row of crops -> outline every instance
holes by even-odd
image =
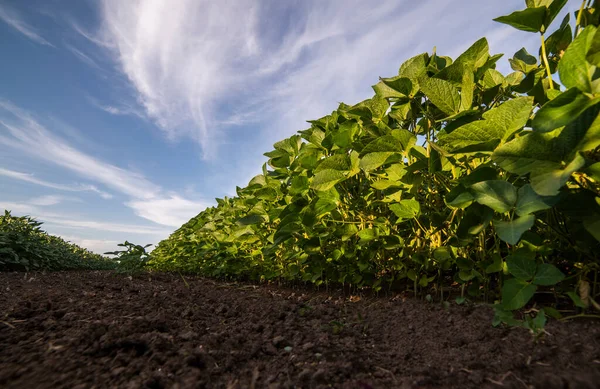
[[[0,271],[62,270],[80,269],[85,270],[104,270],[115,269],[117,263],[113,260],[91,252],[74,244],[68,242],[59,237],[48,234],[40,228],[42,223],[28,216],[15,217],[7,210],[0,217]]]
[[[502,55],[491,55],[485,38],[476,42],[455,60],[435,53],[417,55],[402,64],[396,77],[382,78],[373,88],[376,96],[351,106],[343,103],[329,115],[309,122],[311,127],[277,143],[267,154],[269,164],[243,188],[237,187],[237,197],[217,199],[218,205],[203,211],[158,245],[149,264],[154,270],[191,272],[213,277],[258,280],[282,280],[344,284],[377,290],[406,284],[416,293],[444,301],[447,289],[459,289],[463,298],[501,303],[496,306],[498,321],[512,322],[511,311],[524,307],[538,291],[552,291],[556,299],[568,295],[581,307],[587,307],[599,291],[597,281],[600,253],[600,2],[585,0],[576,15],[569,15],[551,32],[550,26],[567,0],[526,0],[527,8],[495,20],[541,37],[539,56],[520,49],[509,61],[514,72],[504,76],[495,68]],[[546,313],[558,314],[554,309],[547,308]]]

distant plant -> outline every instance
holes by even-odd
[[[138,273],[144,270],[150,258],[150,254],[145,250],[152,245],[148,244],[144,246],[138,245],[126,241],[123,243],[117,245],[120,247],[124,247],[127,249],[104,253],[107,255],[114,255],[117,263],[116,272],[130,274]]]
[[[11,215],[11,211],[5,210],[4,215],[0,216],[0,271],[13,270],[23,271],[38,270],[63,270],[78,269],[101,270],[115,269],[115,262],[107,258],[89,251],[55,236],[48,234],[39,227],[43,224],[28,216],[17,217]]]

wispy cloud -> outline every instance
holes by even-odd
[[[178,226],[208,206],[206,202],[185,199],[173,193],[166,193],[160,186],[153,183],[139,173],[119,167],[88,155],[74,148],[63,139],[52,133],[27,112],[8,102],[0,100],[0,125],[6,129],[9,136],[2,136],[0,131],[0,144],[13,148],[27,155],[44,160],[76,173],[88,180],[100,183],[131,198],[126,204],[139,216],[165,226]],[[14,178],[54,188],[73,191],[80,188],[51,183],[37,179],[32,176],[6,169],[0,169],[0,174]],[[84,223],[72,221],[68,224],[62,219],[62,225],[99,227],[99,224]],[[44,153],[36,152],[42,148]],[[124,230],[121,232],[130,232],[134,230]]]
[[[103,104],[95,98],[91,96],[88,96],[88,99],[92,105],[99,109],[104,111],[112,115],[119,116],[135,116],[141,119],[147,119],[143,112],[136,108],[130,105],[124,104]]]
[[[42,205],[37,205],[32,203],[18,202],[0,202],[0,209],[10,210],[15,214],[27,214],[49,225],[59,226],[64,228],[81,229],[89,229],[97,231],[112,232],[119,232],[135,234],[166,236],[172,231],[166,228],[143,225],[118,223],[82,219],[70,214],[60,213],[48,210]]]
[[[160,224],[169,226],[178,227],[189,220],[191,216],[195,214],[194,210],[205,209],[209,204],[203,201],[193,201],[182,198],[176,195],[171,195],[167,197],[145,200],[136,200],[128,202],[127,205],[133,209],[137,215],[153,221]]]
[[[69,170],[73,171],[89,180],[95,181],[120,192],[136,198],[152,198],[161,190],[158,186],[152,183],[139,174],[110,164],[88,155],[76,149],[63,140],[52,133],[46,128],[35,120],[31,115],[10,103],[0,100],[0,109],[12,115],[13,120],[9,121],[6,115],[0,116],[0,124],[6,128],[12,137],[0,137],[0,143],[19,150],[26,154],[51,162]],[[44,153],[37,153],[39,149],[44,149]]]
[[[100,254],[111,251],[115,251],[117,248],[119,243],[123,243],[121,241],[104,239],[89,239],[76,236],[68,235],[60,235],[65,240],[75,244],[81,247],[84,247],[93,252]]]
[[[64,196],[54,195],[45,195],[39,197],[33,198],[27,201],[27,203],[36,206],[50,206],[58,204],[66,200],[73,200],[72,198],[68,198]],[[75,199],[76,201],[80,201],[79,199]]]
[[[75,185],[67,185],[55,183],[36,178],[33,174],[24,173],[2,168],[0,168],[0,175],[23,181],[42,186],[63,191],[76,192],[90,191],[99,194],[102,198],[107,199],[114,198],[111,194],[100,190],[96,187],[92,185],[85,185],[81,184]]]
[[[485,13],[487,29],[492,25],[491,19],[520,5],[492,2],[483,4],[477,0],[467,0],[459,7],[451,0],[365,2],[357,0],[287,2],[283,4],[268,2],[234,1],[182,0],[175,2],[125,2],[117,0],[101,0],[102,25],[95,39],[108,44],[112,57],[129,81],[145,113],[172,139],[189,137],[201,145],[205,158],[218,160],[218,149],[238,134],[222,128],[252,124],[267,144],[303,128],[305,121],[331,112],[340,100],[355,104],[373,94],[370,85],[377,83],[377,76],[393,76],[403,60],[437,46],[445,54],[484,35],[485,29],[471,28],[473,19]],[[414,22],[423,19],[425,14],[428,20],[441,21],[434,27]]]
[[[39,44],[56,47],[48,41],[39,34],[36,29],[24,21],[21,17],[14,9],[10,8],[5,4],[0,4],[0,19],[13,28],[24,35],[31,40]]]
[[[64,43],[64,46],[77,58],[84,63],[93,68],[97,70],[102,70],[102,69],[98,63],[88,55],[84,53],[80,50],[73,46],[67,43]]]

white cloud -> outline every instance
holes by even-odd
[[[31,26],[23,20],[18,13],[14,10],[5,5],[0,4],[0,19],[13,28],[24,35],[31,40],[39,44],[55,47],[54,45],[49,42],[38,33],[35,28]]]
[[[185,199],[175,194],[165,193],[163,189],[138,173],[118,167],[88,155],[72,147],[65,141],[52,133],[33,118],[30,114],[8,102],[0,100],[0,125],[7,129],[10,136],[0,136],[0,143],[34,157],[42,159],[74,172],[91,181],[95,181],[129,196],[132,200],[125,204],[133,209],[136,215],[159,224],[170,226],[178,226],[207,207],[205,202]],[[89,186],[81,188],[50,183],[26,174],[0,168],[0,174],[36,184],[63,190],[93,190],[103,194],[94,187]],[[93,222],[83,222],[61,218],[60,224],[64,226],[95,228],[134,233],[136,228],[122,227]],[[42,148],[44,153],[38,153]],[[56,219],[53,223],[60,223]]]
[[[89,229],[97,231],[112,232],[118,232],[156,236],[167,236],[171,231],[165,228],[142,225],[107,222],[81,219],[74,215],[49,211],[44,208],[32,203],[16,202],[0,202],[0,209],[10,210],[14,215],[29,215],[49,225],[59,226],[65,228],[82,229]]]
[[[81,247],[87,248],[89,250],[96,253],[101,254],[119,249],[118,244],[123,242],[115,240],[89,239],[84,238],[76,236],[68,235],[61,235],[60,237],[65,240],[75,244]]]
[[[0,108],[13,115],[16,120],[10,121],[0,116],[0,122],[13,137],[0,137],[0,143],[17,149],[25,153],[48,161],[75,172],[89,180],[96,181],[130,196],[143,199],[153,198],[160,190],[158,186],[152,183],[139,174],[110,164],[88,155],[72,147],[63,140],[53,134],[26,112],[8,102],[0,101]],[[44,149],[43,154],[37,151]]]
[[[88,191],[95,192],[105,199],[110,199],[114,197],[111,194],[100,190],[96,187],[92,185],[85,185],[81,184],[75,185],[67,185],[54,183],[37,178],[32,174],[24,173],[2,168],[0,168],[0,175],[23,181],[46,187],[63,191],[77,192]]]
[[[179,227],[186,222],[192,217],[198,214],[200,210],[205,209],[209,204],[202,201],[193,201],[187,200],[176,195],[171,195],[167,197],[145,200],[138,200],[130,201],[127,205],[133,209],[137,215],[160,224],[175,227]]]
[[[49,206],[58,204],[65,200],[66,198],[62,196],[52,195],[45,195],[28,200],[27,203],[32,204],[30,205],[45,206]]]
[[[95,60],[94,60],[88,55],[84,53],[80,50],[69,44],[65,43],[64,42],[64,46],[76,57],[83,62],[89,66],[98,70],[102,70],[102,69]]]

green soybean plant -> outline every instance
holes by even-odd
[[[532,302],[536,292],[549,292],[558,297],[567,293],[577,298],[577,284],[591,282],[589,300],[597,296],[597,266],[600,241],[600,42],[598,1],[584,1],[573,18],[568,14],[555,29],[552,24],[567,0],[526,0],[526,9],[495,19],[529,33],[539,34],[541,46],[536,56],[521,48],[508,60],[513,72],[504,75],[495,68],[504,55],[490,53],[487,39],[481,38],[455,59],[434,52],[418,54],[400,65],[397,75],[381,79],[373,86],[374,96],[355,105],[340,104],[330,115],[308,122],[310,127],[274,144],[260,173],[232,198],[217,199],[217,205],[199,213],[156,247],[148,264],[152,269],[198,273],[206,276],[264,281],[281,280],[320,284],[332,283],[358,288],[406,287],[417,296],[434,296],[443,301],[460,292],[459,301],[471,300],[495,303],[497,322],[523,325],[536,331],[545,324],[545,314],[558,314],[552,305],[545,308],[543,317],[514,319],[514,313]]]

